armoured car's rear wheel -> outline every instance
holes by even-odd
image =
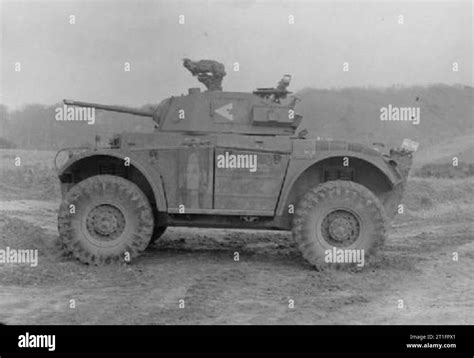
[[[66,251],[82,262],[96,265],[126,260],[135,257],[147,247],[153,233],[154,221],[152,210],[148,200],[138,186],[126,179],[110,175],[98,175],[83,180],[71,188],[60,205],[58,223],[60,238]]]
[[[304,258],[319,269],[332,263],[336,263],[336,266],[341,267],[341,261],[336,260],[333,254],[342,250],[365,250],[357,253],[364,254],[364,259],[375,252],[378,247],[382,245],[385,237],[387,219],[382,205],[376,196],[369,190],[363,186],[354,182],[338,180],[324,183],[313,188],[307,192],[299,202],[293,221],[293,235]]]

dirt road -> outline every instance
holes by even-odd
[[[0,247],[37,248],[39,252],[38,267],[0,265],[0,321],[9,324],[474,324],[474,230],[472,206],[437,215],[434,209],[396,220],[384,248],[376,260],[368,264],[359,272],[335,271],[316,272],[302,259],[288,232],[186,229],[169,229],[161,239],[130,265],[102,267],[88,267],[64,257],[57,244],[56,217],[57,201],[27,200],[2,200],[0,204]],[[234,260],[234,252],[239,252],[239,261]],[[452,259],[456,251],[459,261]]]

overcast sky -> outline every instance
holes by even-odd
[[[471,2],[333,2],[189,1],[180,3],[175,1],[5,1],[1,0],[1,95],[0,102],[14,108],[27,103],[53,104],[65,98],[129,105],[152,103],[171,95],[178,95],[200,85],[182,66],[182,57],[217,59],[226,65],[227,73],[223,85],[226,91],[250,91],[257,87],[275,86],[282,74],[293,74],[291,89],[295,91],[307,87],[324,88],[373,85],[380,86],[440,83],[472,85],[473,14]],[[131,72],[124,72],[124,62],[131,63]],[[452,72],[453,61],[459,63],[459,72]],[[343,62],[349,62],[349,72],[343,72]],[[21,72],[14,71],[16,62],[21,62]],[[240,72],[234,72],[232,65],[239,62]],[[179,24],[179,15],[184,15],[185,24]],[[70,15],[75,15],[75,24],[70,24]],[[289,24],[289,14],[294,16],[294,24]],[[403,15],[403,24],[399,24],[399,15]]]

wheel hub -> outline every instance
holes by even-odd
[[[323,219],[321,227],[322,233],[325,240],[332,245],[337,246],[348,246],[353,243],[358,239],[360,232],[360,226],[359,221],[353,213],[345,210],[337,210],[330,213]]]
[[[120,209],[112,205],[106,204],[102,204],[93,208],[89,213],[87,219],[87,229],[90,235],[99,240],[106,241],[114,240],[122,234],[125,226],[125,219]]]

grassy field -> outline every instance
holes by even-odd
[[[450,220],[465,219],[474,216],[474,177],[469,178],[455,179],[419,178],[412,178],[408,181],[402,202],[405,207],[405,215],[400,215],[396,216],[396,221],[404,221],[414,219],[425,219]]]
[[[57,153],[53,151],[40,151],[13,149],[4,149],[0,151],[0,197],[7,199],[11,198],[34,199],[54,199],[59,198],[60,192],[59,183],[54,165],[54,157]]]

